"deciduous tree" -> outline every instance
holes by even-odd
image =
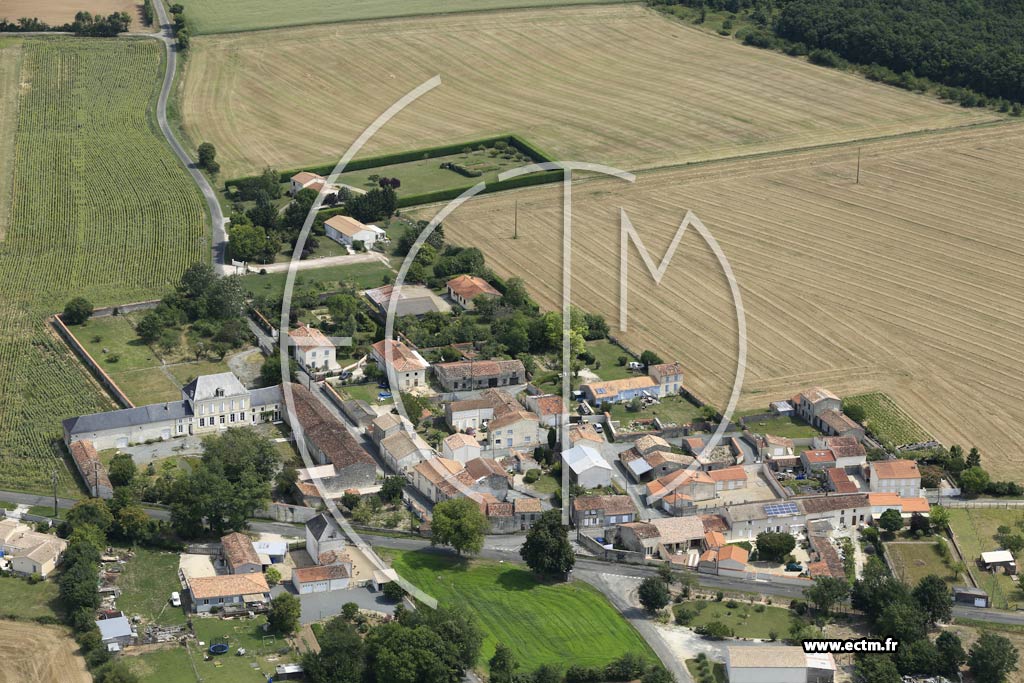
[[[440,502],[434,506],[433,513],[431,545],[446,545],[453,548],[460,556],[464,553],[474,554],[482,549],[484,537],[489,528],[487,520],[475,502],[467,498],[457,498]]]

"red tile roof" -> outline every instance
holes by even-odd
[[[479,277],[471,275],[463,274],[449,280],[446,285],[450,290],[464,300],[471,300],[481,295],[500,296],[499,292],[485,280]]]

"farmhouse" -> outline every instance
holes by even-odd
[[[658,384],[661,389],[661,396],[676,394],[683,388],[683,372],[680,363],[662,363],[650,365],[647,371],[649,376]]]
[[[636,520],[637,510],[631,498],[626,495],[605,495],[593,496],[589,495],[574,498],[572,502],[572,523],[578,528],[586,528],[601,529],[614,524],[630,523]]]
[[[3,517],[0,521],[0,550],[11,571],[22,576],[38,575],[45,578],[54,571],[67,547],[67,541],[51,534],[40,533],[17,520]]]
[[[540,425],[546,427],[553,427],[557,428],[560,423],[562,416],[566,412],[565,403],[561,396],[550,394],[536,395],[528,395],[524,398],[524,402],[527,408],[538,416]]]
[[[916,462],[910,460],[896,459],[869,463],[870,474],[869,479],[869,487],[872,492],[884,492],[898,493],[905,498],[916,497],[920,493],[921,476]]]
[[[842,401],[835,394],[821,387],[813,387],[793,397],[792,401],[796,414],[805,421],[829,435],[842,436],[852,436],[859,440],[864,438],[865,434],[862,427],[842,413]]]
[[[588,489],[599,487],[610,486],[612,467],[594,447],[580,443],[562,452],[563,467],[567,469],[571,483]]]
[[[445,458],[438,457],[421,462],[412,469],[412,482],[415,488],[435,504],[441,501],[466,495],[471,492],[476,482],[461,463]]]
[[[306,325],[302,325],[296,329],[289,332],[292,344],[292,354],[300,368],[311,374],[315,374],[319,372],[330,372],[340,369],[336,359],[336,348],[327,336],[319,330]]]
[[[392,383],[397,382],[397,386],[392,385],[392,389],[407,391],[414,388],[427,385],[425,374],[429,364],[415,349],[408,346],[402,341],[385,339],[372,344],[372,356],[379,368],[387,373],[388,380]]]
[[[289,192],[293,196],[303,189],[311,189],[318,192],[326,185],[326,179],[318,174],[306,171],[301,171],[290,178]]]
[[[199,577],[186,577],[188,588],[191,595],[191,607],[193,612],[208,613],[214,608],[242,608],[257,605],[264,605],[270,602],[270,589],[262,573],[234,575],[233,574]]]
[[[378,314],[382,318],[386,317],[393,299],[396,303],[395,317],[400,317],[408,315],[421,316],[431,313],[449,313],[452,307],[427,287],[417,285],[405,284],[398,286],[388,284],[378,288],[367,290],[363,293],[374,306]]]
[[[470,310],[474,308],[474,302],[478,297],[493,298],[498,298],[502,295],[484,279],[473,275],[461,274],[446,282],[446,287],[450,298],[464,308]]]
[[[262,572],[262,563],[249,536],[237,532],[221,537],[222,555],[230,574],[246,574]]]
[[[812,444],[815,449],[826,449],[832,452],[835,459],[835,467],[843,469],[849,473],[855,473],[860,472],[866,462],[866,449],[855,436],[833,436],[831,437],[814,437]]]
[[[726,649],[726,667],[729,683],[829,683],[835,679],[836,665],[832,654],[805,654],[802,647],[794,646],[743,646],[729,645]]]
[[[294,383],[291,387],[294,400],[294,411],[299,424],[291,425],[296,434],[301,436],[311,458],[319,465],[329,465],[333,470],[320,477],[320,485],[329,491],[340,492],[353,488],[369,487],[376,482],[376,463],[344,425],[340,423],[323,404],[304,387]]]
[[[494,387],[501,387],[520,384],[526,381],[524,365],[520,360],[469,360],[437,364],[432,367],[439,382],[446,391],[461,391]]]
[[[443,457],[462,463],[465,463],[480,456],[481,450],[480,443],[473,437],[463,433],[456,433],[445,438],[442,443],[442,453]]]
[[[420,462],[436,455],[434,451],[415,430],[411,432],[403,429],[398,431],[383,439],[379,445],[380,453],[386,463],[396,472],[405,472]]]
[[[90,440],[84,439],[70,444],[69,449],[73,461],[91,496],[104,499],[109,499],[113,497],[113,487],[105,467],[100,460],[97,452]]]
[[[90,440],[97,451],[157,440],[166,440],[177,436],[206,434],[238,426],[249,426],[280,418],[281,393],[279,386],[250,390],[245,388],[232,372],[200,376],[182,388],[182,401],[170,402],[69,418],[63,421],[64,439],[68,445],[84,439]]]
[[[333,519],[326,513],[321,513],[305,522],[305,531],[306,549],[312,560],[318,564],[329,564],[328,560],[334,559],[345,556],[346,540],[341,530]]]
[[[532,447],[538,443],[539,425],[539,418],[533,413],[523,410],[516,410],[494,418],[487,425],[487,435],[489,447],[493,449],[517,447]]]

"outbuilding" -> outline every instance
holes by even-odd
[[[292,583],[296,591],[300,594],[305,594],[347,589],[351,578],[348,564],[334,564],[321,566],[293,569],[292,574]]]

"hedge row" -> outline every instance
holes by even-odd
[[[515,188],[532,186],[560,181],[563,177],[563,172],[559,170],[553,170],[533,173],[486,185],[480,194],[511,189]],[[455,199],[473,185],[459,188],[453,188],[431,192],[398,197],[397,207],[401,208]]]
[[[506,134],[462,142],[353,160],[346,166],[345,171],[353,171],[451,155],[461,153],[466,147],[475,148],[481,145],[489,147],[500,141],[506,142],[520,152],[529,156],[536,162],[552,161],[552,158],[514,134]],[[281,172],[281,183],[288,182],[292,176],[304,170],[327,177],[334,169],[335,163]],[[224,181],[226,187],[250,180],[258,176],[249,176]]]

